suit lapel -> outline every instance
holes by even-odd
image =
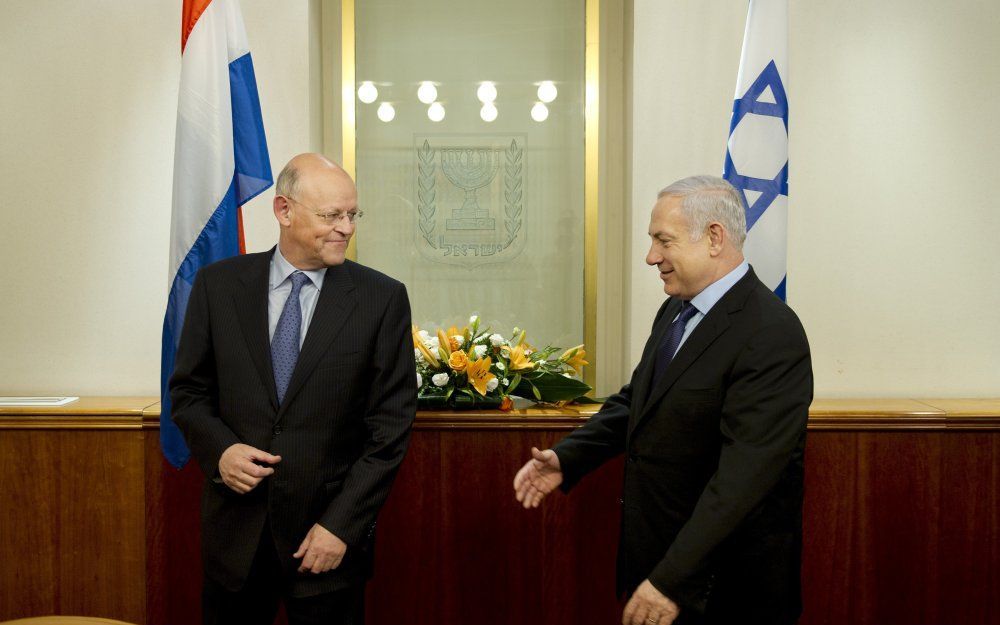
[[[278,409],[276,389],[273,375],[268,334],[268,309],[269,273],[270,259],[274,249],[270,253],[259,254],[249,270],[240,277],[245,286],[234,294],[234,298],[242,332],[255,366],[268,393],[269,399],[274,409]]]
[[[632,430],[636,429],[639,425],[660,403],[663,397],[681,376],[730,325],[729,317],[730,313],[740,310],[747,296],[758,281],[751,267],[747,273],[728,291],[722,297],[699,323],[682,345],[660,379],[655,381],[636,418]],[[659,340],[661,340],[669,324],[669,320],[660,333]],[[676,310],[668,319],[672,320],[676,314]]]
[[[317,303],[299,356],[283,401],[277,416],[276,421],[282,418],[286,409],[327,350],[329,345],[340,331],[357,304],[348,263],[327,268]]]

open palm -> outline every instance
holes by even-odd
[[[526,508],[536,508],[545,496],[551,492],[563,482],[563,476],[558,456],[550,449],[542,451],[533,447],[531,451],[533,456],[517,473],[514,480],[514,487],[516,499]]]

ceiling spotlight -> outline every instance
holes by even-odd
[[[556,87],[552,81],[544,81],[539,84],[537,91],[538,99],[545,103],[550,103],[557,97],[558,92]]]
[[[393,120],[395,116],[395,110],[391,103],[384,102],[380,104],[377,110],[377,115],[380,120],[384,122],[389,122]]]
[[[357,95],[360,101],[367,104],[374,102],[378,96],[378,91],[372,81],[364,81],[358,89]]]
[[[497,90],[495,84],[489,81],[486,81],[481,83],[477,91],[477,97],[483,104],[494,102],[497,97]]]
[[[531,108],[531,116],[534,121],[538,122],[542,122],[546,120],[549,113],[548,109],[543,102],[538,102]]]
[[[443,120],[445,116],[445,110],[443,106],[440,102],[433,102],[428,108],[428,116],[430,120],[435,122],[439,122]]]
[[[425,104],[432,104],[437,98],[438,92],[434,83],[429,81],[423,81],[420,85],[417,91],[417,96],[419,101]]]
[[[492,102],[488,102],[483,105],[480,112],[480,116],[484,122],[491,122],[495,121],[498,115],[498,111],[496,107]]]

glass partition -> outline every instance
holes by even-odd
[[[528,341],[541,348],[546,343],[567,347],[584,342],[584,266],[585,2],[581,0],[506,0],[502,2],[442,0],[401,3],[395,0],[359,0],[355,5],[355,80],[356,168],[360,207],[366,212],[357,232],[357,260],[402,280],[408,287],[415,323],[423,326],[464,325],[467,314],[476,313],[504,334],[516,325],[529,330]]]

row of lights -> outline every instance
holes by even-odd
[[[417,99],[422,103],[429,104],[427,114],[430,121],[439,122],[445,118],[445,107],[437,100],[438,92],[435,83],[423,80],[417,90]],[[497,120],[498,110],[495,103],[498,93],[494,82],[484,81],[477,87],[476,96],[483,105],[480,111],[482,121],[491,122]],[[545,121],[549,114],[547,104],[555,100],[558,94],[558,90],[552,81],[544,81],[538,84],[537,95],[540,101],[535,103],[531,110],[531,118],[537,122]],[[369,105],[378,99],[378,90],[372,81],[363,81],[359,87],[357,92],[358,100]],[[377,117],[384,122],[391,122],[395,116],[395,109],[391,103],[382,101],[377,110]]]

